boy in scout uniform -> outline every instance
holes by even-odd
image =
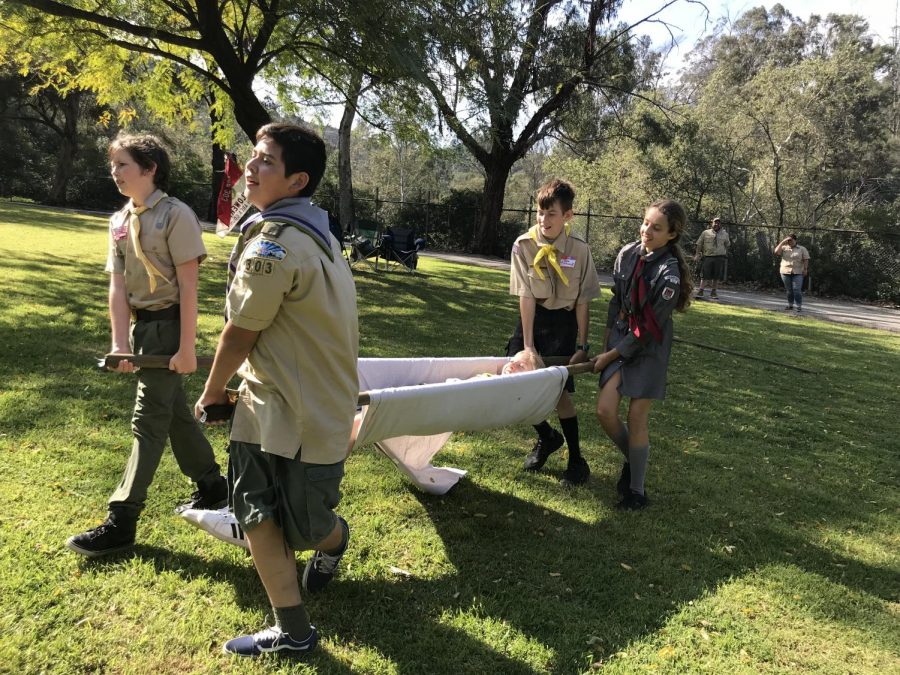
[[[332,578],[349,541],[349,525],[332,511],[338,502],[358,393],[357,365],[358,329],[354,281],[336,239],[329,233],[327,213],[309,203],[325,169],[325,147],[321,138],[304,128],[287,124],[269,124],[258,130],[254,152],[245,169],[247,198],[261,212],[245,226],[231,258],[234,267],[226,302],[226,322],[205,388],[194,409],[195,417],[202,418],[206,406],[227,401],[225,386],[236,371],[242,378],[232,424],[230,448],[233,512],[246,534],[253,561],[274,610],[274,626],[230,640],[223,646],[226,653],[252,657],[271,652],[300,655],[314,649],[318,638],[302,600],[293,550],[315,550],[302,575],[303,589],[310,593],[321,591]]]
[[[536,351],[543,356],[568,356],[572,364],[586,361],[589,348],[589,301],[599,296],[599,281],[588,243],[569,232],[568,222],[573,216],[574,189],[567,183],[555,179],[541,187],[537,194],[538,209],[537,224],[517,239],[513,246],[511,258],[510,293],[519,297],[520,319],[507,347],[509,356],[523,349]],[[539,471],[550,455],[565,443],[569,449],[568,464],[559,483],[567,488],[588,481],[590,470],[580,451],[577,414],[570,393],[574,391],[574,380],[570,376],[557,406],[562,435],[545,421],[535,426],[539,438],[524,462],[524,470]]]
[[[207,257],[198,220],[190,207],[166,194],[171,162],[161,142],[153,136],[124,136],[114,140],[109,149],[111,174],[120,192],[131,200],[110,218],[108,254],[106,272],[110,274],[109,301],[113,353],[173,354],[168,369],[145,369],[137,372],[137,392],[132,421],[134,439],[130,458],[119,486],[109,500],[109,516],[103,524],[67,540],[68,548],[92,558],[133,546],[137,521],[168,438],[180,470],[199,485],[188,506],[196,508],[218,508],[227,502],[227,485],[220,472],[211,447],[193,417],[184,392],[181,375],[196,370],[195,341],[196,336],[198,265]],[[121,361],[115,371],[136,372],[132,362]]]

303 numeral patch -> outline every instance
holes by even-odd
[[[257,258],[249,258],[244,261],[244,271],[249,274],[260,275],[271,275],[274,269],[274,264],[272,260]]]

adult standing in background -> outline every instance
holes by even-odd
[[[696,243],[696,252],[694,258],[695,262],[701,259],[701,278],[697,295],[698,299],[703,297],[706,283],[709,280],[711,289],[710,298],[714,300],[718,299],[717,290],[718,282],[724,279],[727,257],[727,250],[730,246],[730,238],[726,230],[722,228],[720,217],[714,217],[711,223],[711,227],[702,232]]]
[[[774,255],[781,255],[780,274],[786,291],[788,303],[784,310],[795,310],[800,313],[802,309],[802,289],[804,277],[808,274],[808,267],[810,256],[808,250],[797,242],[797,237],[796,233],[791,233],[774,248]]]

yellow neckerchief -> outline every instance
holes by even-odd
[[[529,231],[530,236],[539,247],[539,249],[532,263],[536,273],[541,280],[544,280],[544,275],[539,266],[540,261],[546,257],[549,264],[555,271],[565,286],[569,286],[569,281],[560,266],[558,261],[557,250],[554,243],[542,244],[538,243],[538,232],[539,226],[535,225]],[[570,233],[570,226],[567,222],[565,225],[565,232],[568,237]]]
[[[133,248],[137,257],[144,267],[149,277],[149,288],[151,293],[155,292],[157,286],[156,277],[161,278],[165,283],[170,284],[172,283],[163,273],[158,270],[146,256],[142,249],[139,238],[141,226],[139,216],[152,207],[144,205],[137,208],[132,201],[129,205],[128,211],[129,215],[129,234]],[[167,196],[164,192],[153,206],[159,203],[159,201]]]

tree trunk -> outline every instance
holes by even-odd
[[[774,162],[774,186],[776,199],[778,206],[778,227],[780,228],[784,226],[784,216],[786,208],[784,198],[782,194],[780,181],[781,167],[780,159],[776,154]]]
[[[253,75],[249,74],[246,81],[232,87],[231,96],[233,102],[235,119],[250,141],[254,144],[257,130],[271,121],[271,117],[262,104],[252,89]]]
[[[215,142],[215,135],[213,130],[215,126],[219,121],[214,110],[215,97],[215,93],[211,88],[208,94],[209,98],[209,112],[211,125],[212,152],[211,157],[211,172],[210,191],[208,207],[206,217],[207,221],[214,224],[217,222],[217,205],[219,192],[224,178],[225,158],[224,149]]]
[[[508,252],[499,250],[498,233],[504,202],[505,188],[513,163],[509,161],[501,160],[491,164],[486,170],[481,206],[480,219],[469,248],[472,252],[490,255],[504,255]]]
[[[346,232],[351,225],[355,228],[356,219],[353,193],[351,155],[350,150],[352,126],[356,113],[356,108],[362,88],[362,73],[354,70],[339,127],[338,142],[338,171],[339,179],[338,216],[342,231]]]
[[[212,144],[211,167],[211,190],[208,208],[206,218],[208,222],[216,224],[218,216],[218,198],[225,175],[224,173],[225,165],[225,151],[221,146],[214,142]]]
[[[56,205],[65,205],[66,199],[67,185],[71,178],[74,167],[74,162],[78,152],[78,133],[77,129],[82,91],[74,90],[64,98],[59,101],[59,107],[62,111],[64,116],[63,125],[60,136],[60,143],[57,155],[57,161],[52,184],[48,197],[48,203]]]

